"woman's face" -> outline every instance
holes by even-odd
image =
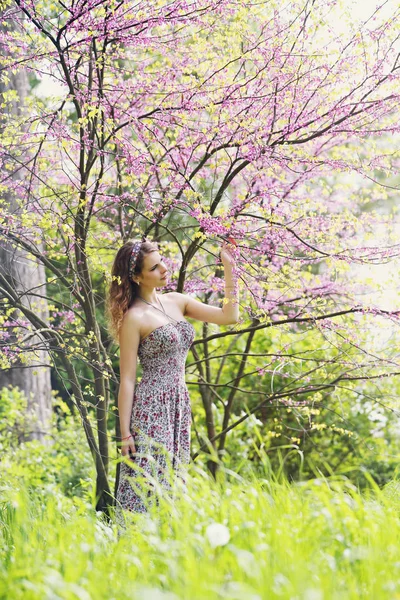
[[[158,287],[163,287],[167,282],[167,269],[162,259],[162,257],[158,251],[154,251],[149,254],[145,255],[144,262],[141,274],[134,277],[134,280],[142,287],[152,289]]]

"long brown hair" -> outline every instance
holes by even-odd
[[[141,240],[129,240],[118,251],[114,260],[111,273],[111,281],[106,298],[106,315],[109,330],[114,340],[119,344],[119,333],[123,318],[125,314],[132,304],[139,291],[139,285],[129,278],[129,262],[132,251],[133,244]],[[139,275],[142,270],[145,256],[150,253],[158,250],[157,244],[148,240],[143,241],[138,254],[134,271],[134,275]]]

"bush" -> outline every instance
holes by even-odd
[[[54,395],[51,428],[45,444],[37,440],[25,440],[31,425],[31,417],[27,412],[27,402],[25,396],[16,388],[2,388],[0,395],[0,447],[1,451],[0,476],[3,487],[20,487],[21,483],[29,488],[58,488],[61,493],[70,496],[82,496],[91,488],[94,477],[94,467],[82,426],[78,418],[73,415],[65,402]]]

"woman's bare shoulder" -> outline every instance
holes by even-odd
[[[184,315],[184,311],[186,304],[186,299],[185,295],[179,292],[169,292],[163,295],[165,295],[169,299],[176,304],[176,305],[181,311]]]
[[[139,305],[132,305],[126,312],[123,317],[122,324],[127,323],[136,324],[140,324],[144,311],[143,312],[143,307]]]

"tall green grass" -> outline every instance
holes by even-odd
[[[149,515],[137,517],[120,535],[117,525],[94,511],[88,499],[66,497],[49,489],[3,488],[0,510],[1,533],[0,544],[0,598],[16,600],[108,600],[247,599],[314,600],[371,598],[375,600],[400,598],[400,550],[399,535],[400,485],[394,482],[381,491],[371,480],[369,491],[362,494],[344,478],[316,479],[299,484],[278,483],[269,479],[251,477],[247,481],[228,473],[215,482],[203,471],[193,469],[186,494],[172,503],[167,499]]]

